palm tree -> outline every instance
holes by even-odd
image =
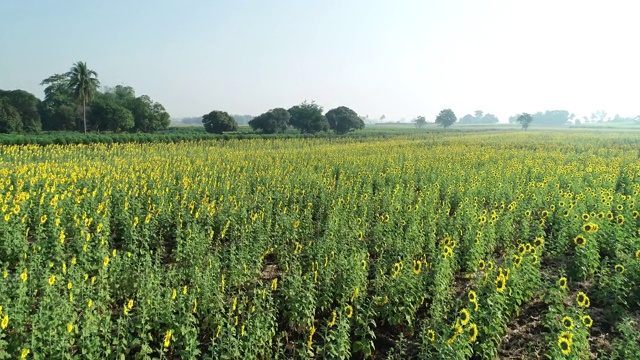
[[[87,68],[86,62],[79,61],[74,64],[70,70],[70,71],[65,74],[69,82],[68,84],[76,99],[83,107],[83,111],[84,133],[87,134],[86,107],[87,103],[91,101],[100,84],[97,78],[98,74],[94,71]]]

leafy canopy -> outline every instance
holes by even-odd
[[[207,132],[221,134],[226,131],[237,131],[238,125],[234,118],[230,116],[227,112],[219,111],[211,111],[210,113],[203,116],[202,118],[202,122]]]
[[[349,108],[344,106],[340,106],[327,112],[325,115],[329,123],[329,127],[333,130],[340,134],[350,131],[359,129],[363,129],[365,126],[364,122],[358,115],[355,111]]]
[[[445,128],[447,128],[452,125],[457,121],[457,119],[454,113],[451,109],[445,109],[440,112],[435,121],[435,123],[444,127]]]
[[[315,133],[321,131],[325,131],[329,130],[329,124],[326,117],[323,114],[323,108],[314,102],[310,102],[304,101],[304,102],[289,109],[288,111],[290,115],[289,124],[295,128],[299,129],[303,133]]]
[[[268,134],[279,133],[283,132],[287,129],[288,123],[290,116],[289,112],[283,108],[276,108],[270,110],[267,112],[260,115],[249,122],[250,127],[254,130],[258,130],[264,133]]]

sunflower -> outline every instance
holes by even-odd
[[[590,215],[586,213],[584,213],[582,214],[582,218],[584,221],[588,221],[590,217]]]
[[[571,332],[567,331],[562,331],[559,336],[560,338],[564,338],[568,340],[571,345],[573,344],[573,335]]]
[[[516,268],[519,267],[522,261],[522,257],[517,255],[514,255],[513,258],[514,266],[515,264]]]
[[[572,318],[568,316],[566,316],[562,318],[562,323],[565,328],[569,330],[571,330],[574,326],[574,322]]]
[[[506,279],[504,275],[501,274],[497,277],[496,282],[496,290],[501,293],[504,292],[504,291],[506,287]]]
[[[56,276],[55,275],[51,275],[51,276],[48,281],[49,285],[52,286],[53,286],[56,280]]]
[[[590,301],[586,294],[583,292],[579,292],[576,297],[576,300],[579,306],[581,307],[588,308],[590,305]]]
[[[544,244],[545,243],[543,238],[541,237],[537,237],[534,241],[534,246],[537,248],[539,248],[543,246]]]
[[[427,338],[432,342],[436,341],[435,340],[435,335],[436,335],[434,330],[430,329],[427,332]]]
[[[602,220],[605,216],[606,215],[602,212],[599,212],[596,217],[598,220]]]
[[[350,319],[353,315],[353,307],[350,305],[346,305],[345,309],[346,317]]]
[[[526,251],[526,246],[524,244],[520,244],[518,247],[518,250],[520,254],[524,254]]]
[[[165,335],[163,344],[165,348],[168,348],[170,344],[172,335],[172,330],[168,330]]]
[[[559,286],[562,290],[566,290],[567,288],[567,279],[566,277],[563,277],[559,278],[558,282],[557,282]]]
[[[619,264],[616,264],[614,268],[615,271],[621,274],[624,273],[625,269],[623,265]]]
[[[527,217],[531,216],[531,212],[532,211],[528,210],[526,212],[525,210],[525,214]]]
[[[448,246],[444,246],[443,257],[444,258],[451,257],[452,255],[452,249]]]
[[[618,211],[622,211],[624,208],[622,204],[618,204],[616,208]]]
[[[613,220],[614,216],[612,212],[610,211],[608,212],[607,212],[606,216],[608,220]]]
[[[468,294],[468,298],[471,303],[477,303],[477,295],[475,291],[471,290],[470,290]]]
[[[581,317],[581,319],[583,323],[587,328],[591,328],[592,324],[593,326],[593,321],[591,317],[589,315],[585,315]]]
[[[471,323],[467,329],[470,333],[469,341],[472,343],[476,341],[478,335],[478,331],[477,326],[478,325]]]
[[[400,263],[395,263],[393,267],[392,274],[392,275],[394,278],[398,276],[399,272],[401,271],[401,267]]]
[[[619,225],[623,225],[625,221],[624,215],[621,214],[616,217],[616,223]]]
[[[546,218],[549,214],[550,213],[546,210],[544,210],[541,212],[541,216],[544,218]]]
[[[482,259],[481,258],[478,262],[478,268],[481,272],[482,271],[485,269],[485,261]],[[638,250],[637,255],[640,255],[640,250]],[[637,257],[640,259],[640,256]]]
[[[328,321],[328,325],[330,328],[334,326],[335,325],[336,317],[337,315],[335,311],[333,311],[332,314],[332,319],[329,323]]]
[[[635,253],[635,255],[636,259],[640,260],[640,250],[637,250]]]
[[[558,345],[561,351],[564,355],[566,355],[570,354],[571,350],[571,345],[570,341],[566,338],[564,337],[560,337],[558,340]]]
[[[468,310],[466,309],[462,309],[460,312],[460,321],[463,326],[468,324],[466,323],[468,323],[470,319],[470,315]]]
[[[422,266],[422,261],[418,260],[415,260],[414,259],[413,264],[414,262],[413,273],[417,275],[420,274]]]
[[[598,225],[594,223],[587,223],[583,225],[583,230],[587,233],[594,233],[598,231]]]
[[[586,244],[586,240],[583,235],[579,235],[574,238],[574,242],[576,245],[581,247],[585,245]]]
[[[562,214],[563,214],[564,217],[568,217],[570,213],[570,211],[568,210],[564,210]]]

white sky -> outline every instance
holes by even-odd
[[[459,118],[477,109],[496,114],[503,122],[514,113],[564,109],[582,116],[597,110],[625,116],[640,115],[640,1],[506,0],[288,0],[186,1],[158,0],[116,0],[100,3],[71,0],[64,2],[0,1],[0,89],[22,88],[42,96],[41,80],[54,73],[65,72],[74,61],[82,60],[99,73],[103,85],[126,84],[164,104],[173,117],[199,116],[215,109],[232,113],[257,115],[274,107],[289,107],[305,100],[314,100],[328,109],[344,104],[373,119],[383,114],[394,120],[424,115],[431,121],[442,108],[452,108]]]

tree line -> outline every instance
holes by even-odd
[[[280,108],[274,108],[248,121],[248,125],[254,130],[266,134],[273,134],[285,132],[289,128],[294,128],[305,134],[312,134],[320,132],[334,131],[339,134],[343,134],[347,132],[364,128],[365,124],[362,118],[353,110],[345,106],[335,108],[323,113],[323,107],[313,102],[305,101],[288,109]],[[215,110],[202,116],[202,122],[207,132],[221,134],[225,132],[237,131],[238,123],[234,117],[223,111]]]
[[[44,87],[44,101],[24,90],[0,91],[0,133],[37,133],[41,131],[78,131],[86,133],[90,131],[105,132],[144,132],[148,133],[168,128],[171,119],[163,106],[146,95],[137,96],[133,87],[120,85],[111,88],[107,87],[101,89],[97,73],[87,67],[85,62],[76,62],[67,73],[55,74],[43,80],[40,85]]]

